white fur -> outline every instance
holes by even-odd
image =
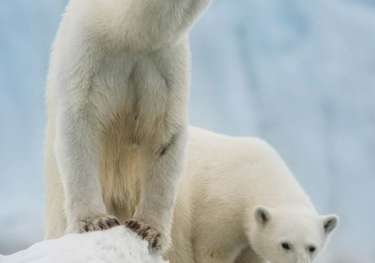
[[[176,185],[180,172],[184,151],[187,117],[187,108],[190,66],[188,31],[201,12],[209,4],[208,0],[71,0],[62,21],[52,50],[47,91],[48,117],[46,153],[46,181],[47,195],[46,238],[60,237],[64,232],[78,232],[83,221],[92,221],[110,214],[116,216],[123,222],[131,217],[149,224],[162,233],[165,240],[169,235],[172,210],[175,199]]]
[[[188,144],[188,159],[187,168],[182,178],[179,188],[172,233],[173,247],[167,255],[171,263],[233,263],[258,263],[262,262],[281,263],[309,263],[315,257],[324,246],[327,237],[337,224],[337,218],[333,216],[319,216],[309,198],[297,182],[284,162],[272,147],[263,141],[255,138],[233,138],[195,128],[190,130]],[[289,251],[285,251],[281,246],[281,242],[288,242],[293,248]],[[313,253],[307,252],[308,246],[315,246],[317,250]],[[330,223],[325,231],[324,224]],[[264,223],[262,215],[266,218]]]

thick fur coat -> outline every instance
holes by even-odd
[[[172,233],[173,245],[167,255],[171,263],[261,263],[265,262],[276,263],[310,263],[323,248],[329,235],[337,225],[337,217],[333,215],[323,216],[319,215],[310,199],[296,180],[285,163],[276,151],[268,143],[256,138],[238,138],[221,135],[193,127],[189,132],[187,159],[187,165],[179,186]]]
[[[190,73],[190,61],[188,33],[193,23],[207,6],[210,0],[71,0],[68,5],[52,49],[47,88],[48,121],[46,147],[46,187],[47,191],[46,238],[58,237],[67,232],[83,232],[104,229],[123,223],[149,241],[153,248],[165,248],[168,243],[173,208],[176,196],[176,187],[182,166],[185,147]]]

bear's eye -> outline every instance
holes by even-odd
[[[291,244],[287,242],[282,242],[281,245],[282,248],[287,251],[291,250]]]
[[[310,246],[309,245],[308,250],[312,255],[316,250],[316,247],[314,246]]]

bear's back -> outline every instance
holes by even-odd
[[[249,206],[264,205],[272,207],[293,206],[305,206],[313,208],[311,201],[292,174],[288,167],[275,149],[266,142],[258,138],[248,137],[232,137],[218,134],[198,128],[191,127],[189,133],[187,161],[185,173],[183,177],[184,185],[188,185],[195,198],[211,198],[217,200],[222,198],[224,203],[226,199],[233,206],[233,201],[228,199],[237,199],[238,203],[244,203],[240,200],[245,199],[249,202],[254,202]]]

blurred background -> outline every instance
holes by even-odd
[[[191,39],[193,54],[193,81],[190,107],[192,124],[227,134],[259,136],[267,140],[278,149],[321,212],[340,214],[341,224],[326,252],[320,258],[319,262],[340,263],[375,263],[375,257],[375,15],[375,0],[216,0],[210,9],[193,30]],[[12,253],[42,239],[43,201],[43,138],[45,121],[44,90],[50,47],[66,2],[62,0],[1,0],[0,5],[0,228],[0,254]]]

